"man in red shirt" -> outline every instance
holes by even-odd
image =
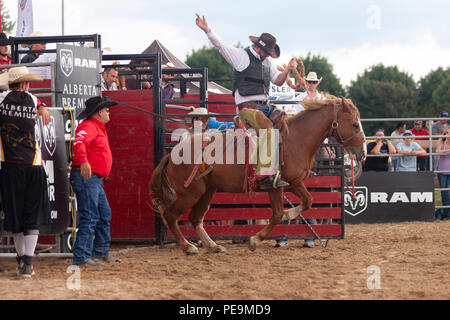
[[[109,248],[111,240],[110,229],[111,210],[103,186],[104,178],[109,176],[112,165],[112,155],[106,130],[105,124],[110,121],[109,112],[109,107],[117,104],[117,102],[109,100],[105,97],[92,97],[85,102],[86,109],[78,116],[78,120],[86,119],[78,125],[73,146],[73,155],[70,181],[77,198],[77,210],[79,217],[78,229],[73,250],[73,264],[78,265],[88,264],[94,266],[104,265],[99,261],[93,260],[114,261],[109,255]]]
[[[11,58],[9,54],[9,47],[11,44],[11,40],[7,38],[6,34],[2,32],[0,34],[0,65],[8,65],[12,63]],[[0,73],[6,72],[9,69],[2,68],[4,69],[0,69]]]
[[[414,128],[412,129],[411,130],[414,136],[426,136],[430,135],[428,130],[423,128],[423,124],[422,120],[415,120],[414,123]],[[426,156],[417,156],[417,167],[418,171],[428,171],[429,169],[429,156],[425,155]],[[430,138],[426,137],[428,138],[416,138],[416,140],[427,140]],[[428,148],[422,148],[427,152],[428,152]]]

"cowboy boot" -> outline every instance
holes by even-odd
[[[289,185],[288,183],[281,179],[280,175],[280,171],[279,171],[274,175],[270,176],[266,176],[259,180],[258,181],[258,185],[261,190],[278,189],[276,188],[284,187],[288,187]]]

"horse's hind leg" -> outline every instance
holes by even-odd
[[[213,197],[217,190],[218,189],[208,189],[206,192],[194,206],[191,211],[189,218],[190,221],[200,238],[203,244],[210,252],[217,253],[225,252],[226,251],[224,247],[216,244],[209,236],[206,232],[203,227],[203,220],[206,213],[209,208],[211,202]]]
[[[187,241],[181,232],[178,225],[178,220],[182,214],[188,210],[194,205],[197,200],[192,198],[188,196],[182,196],[177,199],[165,212],[164,216],[170,229],[173,233],[176,240],[182,250],[187,254],[198,254],[198,249],[193,245]]]

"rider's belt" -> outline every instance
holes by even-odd
[[[249,101],[241,103],[237,105],[240,111],[242,108],[249,107],[264,106],[268,104],[268,101],[266,100],[264,101]]]

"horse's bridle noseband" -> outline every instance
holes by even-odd
[[[342,144],[345,147],[349,145],[355,145],[360,144],[365,142],[365,137],[363,131],[361,130],[357,132],[348,138],[344,140],[338,130],[339,124],[337,120],[338,106],[342,104],[340,103],[342,102],[338,101],[333,106],[334,117],[329,133],[329,137],[333,136],[337,139],[338,143]]]

